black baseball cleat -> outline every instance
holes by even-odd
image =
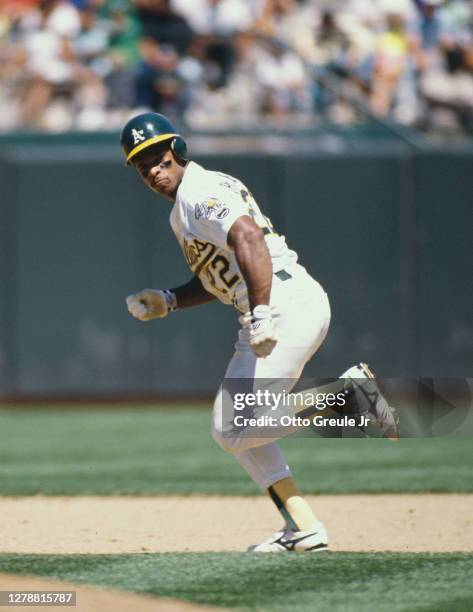
[[[345,391],[347,395],[351,396],[351,406],[355,412],[369,420],[370,424],[376,424],[383,430],[385,438],[396,440],[400,438],[399,423],[399,417],[395,409],[389,405],[380,390],[375,380],[375,376],[366,363],[362,362],[350,368],[342,374],[341,378],[347,379]]]

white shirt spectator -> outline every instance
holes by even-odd
[[[80,32],[81,26],[79,13],[75,7],[68,3],[61,2],[55,7],[45,20],[45,28],[60,36],[72,39]],[[41,28],[42,18],[42,13],[38,10],[28,11],[22,18],[20,24],[21,30],[26,32],[35,31]]]
[[[68,3],[64,2],[56,6],[46,21],[47,28],[61,36],[69,38],[75,37],[79,32],[81,27],[79,14],[75,7]]]
[[[236,32],[241,32],[248,31],[252,26],[254,22],[255,16],[248,3],[244,0],[221,0],[216,6],[214,19],[215,29],[216,33],[223,35],[230,35]]]
[[[305,86],[307,80],[304,65],[298,56],[294,52],[287,51],[278,56],[271,54],[264,54],[260,55],[256,62],[255,71],[257,80],[264,86],[276,90],[284,90],[289,88]]]
[[[24,47],[27,53],[27,65],[29,69],[34,75],[39,76],[49,83],[58,85],[67,82],[72,77],[72,69],[70,63],[63,60],[61,56],[63,51],[63,40],[58,34],[52,31],[44,30],[39,30],[26,34],[24,41]]]
[[[172,0],[172,8],[187,20],[192,29],[199,34],[208,34],[211,30],[210,15],[209,10],[210,8],[208,0]]]
[[[214,33],[222,35],[230,35],[235,32],[246,31],[251,28],[257,15],[259,3],[248,0],[221,0],[215,4],[211,3],[207,0],[172,0],[172,5],[175,10],[187,19],[192,28],[199,34],[207,34]]]

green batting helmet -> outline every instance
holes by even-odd
[[[184,164],[188,161],[186,141],[177,132],[173,124],[163,115],[152,112],[148,112],[136,116],[129,120],[122,130],[120,140],[122,148],[124,152],[127,164],[129,164],[133,157],[140,152],[150,146],[161,142],[170,141],[169,146],[177,162]]]

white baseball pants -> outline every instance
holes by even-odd
[[[301,375],[305,365],[318,349],[324,340],[328,330],[330,321],[330,309],[328,297],[318,282],[313,279],[302,266],[295,264],[286,270],[291,275],[291,279],[281,280],[274,275],[271,296],[271,304],[280,315],[278,320],[277,333],[278,342],[272,353],[266,358],[257,358],[250,349],[248,330],[243,328],[239,331],[238,340],[235,345],[235,352],[226,370],[225,379],[242,379],[242,390],[248,390],[248,379],[268,379],[268,386],[277,385],[279,379],[285,379],[285,390],[289,392]],[[214,404],[212,418],[212,434],[215,440],[225,451],[233,453],[235,458],[262,490],[291,474],[283,454],[275,440],[292,432],[295,428],[285,427],[275,438],[266,437],[258,438],[257,434],[253,437],[236,434],[230,438],[225,432],[231,431],[231,424],[225,421],[221,387],[218,392]]]

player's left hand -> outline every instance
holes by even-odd
[[[257,357],[263,358],[270,355],[277,343],[275,321],[271,307],[267,305],[258,305],[253,310],[251,317],[251,321],[249,324],[250,345],[253,352]]]
[[[126,299],[127,306],[130,314],[141,321],[149,321],[156,318],[162,318],[168,315],[169,312],[174,309],[172,306],[173,294],[168,290],[162,290],[146,289],[138,293],[130,295]]]

